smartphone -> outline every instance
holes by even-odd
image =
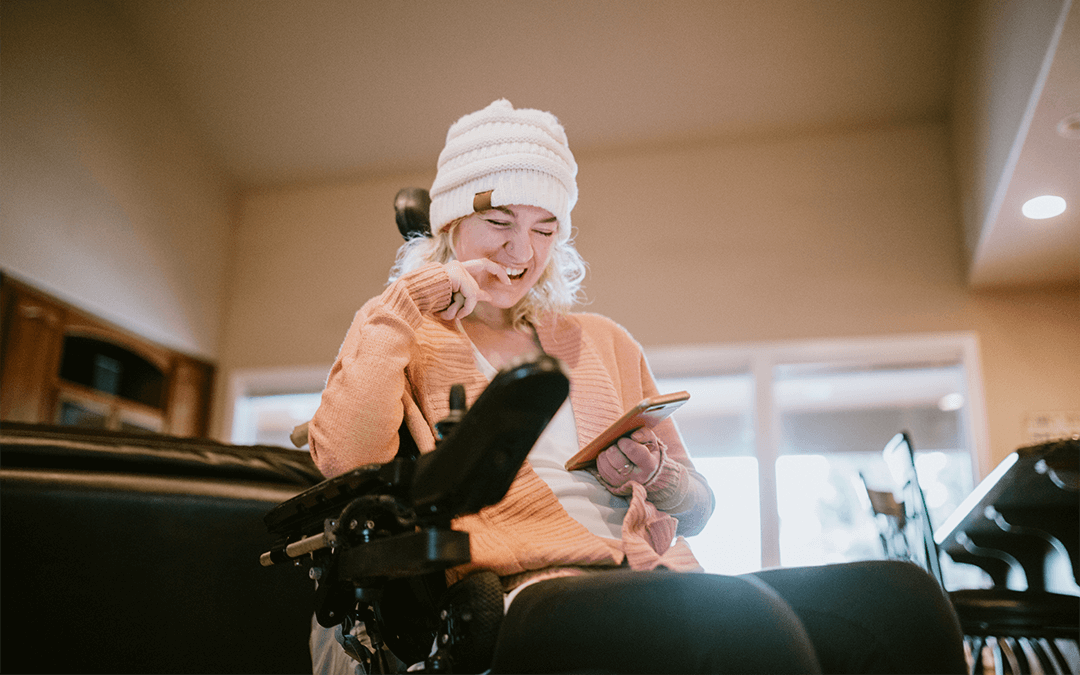
[[[600,453],[623,437],[628,436],[638,429],[645,427],[653,427],[672,413],[686,402],[690,396],[687,391],[673,393],[647,398],[638,403],[565,463],[566,470],[571,471],[583,468],[596,459]]]

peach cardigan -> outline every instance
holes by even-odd
[[[319,408],[309,427],[310,449],[317,465],[328,478],[364,464],[389,462],[395,455],[402,416],[422,453],[435,449],[434,424],[449,412],[448,395],[452,383],[465,384],[467,401],[474,401],[489,382],[476,364],[470,341],[455,326],[432,315],[450,304],[451,282],[440,264],[428,264],[403,276],[357,312],[330,373]],[[638,570],[662,566],[680,571],[701,570],[681,535],[698,533],[710,515],[715,501],[703,478],[694,471],[674,422],[669,419],[654,429],[665,449],[661,471],[645,486],[634,483],[620,541],[598,537],[568,515],[553,492],[525,461],[502,502],[456,520],[453,527],[470,533],[473,562],[451,572],[451,581],[475,569],[491,569],[504,578],[524,579],[544,569],[626,565]],[[547,318],[536,327],[542,349],[565,364],[571,380],[570,397],[581,447],[640,399],[658,393],[640,346],[622,327],[599,315],[578,313]]]

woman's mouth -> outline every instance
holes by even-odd
[[[517,268],[505,267],[503,268],[507,275],[512,281],[517,280],[523,277],[527,270]]]

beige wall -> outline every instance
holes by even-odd
[[[219,362],[219,405],[230,373],[242,368],[323,365],[331,362],[355,309],[381,289],[399,240],[393,223],[392,198],[402,185],[429,186],[433,173],[372,177],[327,184],[270,188],[248,193],[234,203],[225,180],[192,134],[108,2],[65,3],[58,0],[5,0],[2,6],[0,128],[0,267],[146,337]],[[591,265],[588,309],[613,316],[649,347],[975,330],[981,339],[992,454],[982,466],[991,466],[1022,442],[1029,413],[1080,409],[1080,294],[1077,289],[974,293],[965,287],[960,217],[943,125],[927,124],[683,147],[647,148],[580,156],[581,201],[574,214],[580,248]]]
[[[217,357],[230,224],[230,195],[223,178],[176,114],[176,107],[108,2],[63,2],[56,0],[4,0],[0,37],[0,135],[0,269],[148,338],[192,355],[213,359]]]
[[[977,331],[981,338],[992,452],[984,466],[992,466],[1023,441],[1024,420],[1029,411],[1080,410],[1080,299],[1076,290],[975,294],[965,289],[963,245],[944,127],[937,123],[796,137],[579,156],[581,198],[574,214],[578,245],[591,268],[586,286],[590,310],[606,314],[627,326],[646,347],[907,334],[946,331]],[[231,285],[221,363],[224,369],[331,363],[354,312],[365,299],[381,291],[399,240],[393,221],[392,199],[400,186],[429,186],[433,174],[424,173],[255,192],[243,197],[237,233],[236,281]]]
[[[261,367],[332,362],[353,314],[367,298],[381,292],[401,238],[394,221],[393,199],[400,186],[430,184],[430,177],[400,176],[393,178],[250,192],[241,199],[235,243],[236,257],[232,267],[226,306],[222,363],[231,367]]]

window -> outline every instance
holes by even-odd
[[[231,428],[230,439],[233,444],[274,445],[294,449],[290,436],[295,427],[311,419],[319,404],[329,366],[315,366],[305,368],[265,369],[237,371],[230,380],[231,419],[226,420],[226,428]]]
[[[907,430],[913,439],[921,479],[935,523],[941,523],[973,487],[977,459],[986,453],[976,338],[967,334],[893,339],[792,343],[725,348],[680,348],[651,351],[649,359],[662,392],[686,389],[692,399],[674,415],[696,465],[717,493],[717,511],[707,528],[690,543],[707,571],[731,574],[777,565],[806,565],[882,557],[877,531],[866,501],[864,484],[887,490],[890,481],[880,452],[895,432]],[[969,574],[968,570],[949,570],[953,574]]]
[[[691,544],[695,554],[709,572],[735,574],[758,570],[761,566],[761,515],[759,507],[759,461],[755,452],[753,413],[754,380],[749,373],[735,371],[697,376],[664,378],[658,382],[661,393],[687,390],[692,398],[674,414],[684,441],[692,453],[695,466],[707,479],[716,497],[716,514]],[[738,517],[723,517],[719,514],[738,514]]]
[[[260,395],[248,396],[238,399],[235,406],[232,442],[238,444],[273,445],[290,448],[294,447],[290,437],[295,427],[310,420],[318,407],[321,397],[321,393],[299,393],[295,394]]]

